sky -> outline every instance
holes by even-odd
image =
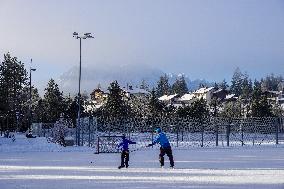
[[[145,0],[75,0],[0,0],[0,61],[3,61],[3,54],[9,52],[27,65],[38,69],[33,74],[34,85],[38,87],[45,85],[50,78],[57,79],[63,73],[74,66],[79,66],[79,41],[71,37],[74,31],[81,33],[90,32],[94,34],[95,38],[82,41],[82,66],[87,67],[107,67],[111,69],[121,65],[143,65],[160,69],[167,73],[184,73],[191,79],[204,79],[212,81],[230,80],[234,71],[238,67],[252,78],[260,78],[272,73],[284,76],[284,0],[278,0]],[[34,59],[31,66],[30,58]]]

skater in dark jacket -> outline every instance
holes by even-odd
[[[154,131],[156,131],[157,135],[155,139],[152,143],[147,146],[148,147],[152,146],[158,143],[160,144],[160,150],[159,159],[161,167],[165,166],[164,165],[164,156],[166,153],[169,158],[170,162],[170,167],[172,168],[174,167],[174,163],[172,151],[171,146],[166,135],[164,134],[160,128],[158,128]]]
[[[129,164],[128,165],[129,159],[129,144],[135,144],[137,143],[130,140],[126,139],[125,135],[122,136],[122,142],[118,145],[119,149],[122,145],[121,160],[121,164],[118,168],[120,169],[124,167],[128,168]]]

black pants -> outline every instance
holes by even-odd
[[[174,161],[173,158],[172,151],[171,147],[163,148],[161,146],[160,151],[159,158],[161,166],[164,166],[164,156],[166,153],[169,158],[171,167],[175,166],[174,165]]]
[[[124,167],[124,166],[128,167],[129,166],[128,161],[129,163],[129,150],[123,150],[121,153],[121,166]]]

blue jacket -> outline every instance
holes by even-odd
[[[160,144],[162,148],[166,148],[171,147],[168,139],[166,135],[162,132],[158,134],[150,146],[154,145],[158,143]]]
[[[128,150],[129,149],[128,145],[131,144],[136,144],[136,142],[134,142],[125,138],[123,138],[123,140],[118,146],[118,148],[122,146],[123,151],[124,150]]]

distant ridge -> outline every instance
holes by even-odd
[[[90,94],[92,90],[97,88],[99,84],[102,88],[106,89],[112,81],[117,80],[121,86],[131,85],[134,86],[140,86],[142,80],[145,80],[148,85],[152,88],[152,87],[156,86],[157,82],[161,76],[166,73],[158,69],[154,69],[143,65],[144,66],[119,66],[116,68],[102,68],[86,67],[82,67],[81,92],[86,92],[84,93]],[[78,91],[78,67],[72,67],[66,72],[61,75],[58,80],[59,87],[63,91],[65,95],[68,94],[75,95]],[[204,84],[208,86],[212,86],[213,84],[203,79],[190,80],[188,76],[185,75],[185,79],[187,83],[190,92],[199,88],[200,84]],[[169,81],[171,85],[181,74],[166,74],[169,76]]]

